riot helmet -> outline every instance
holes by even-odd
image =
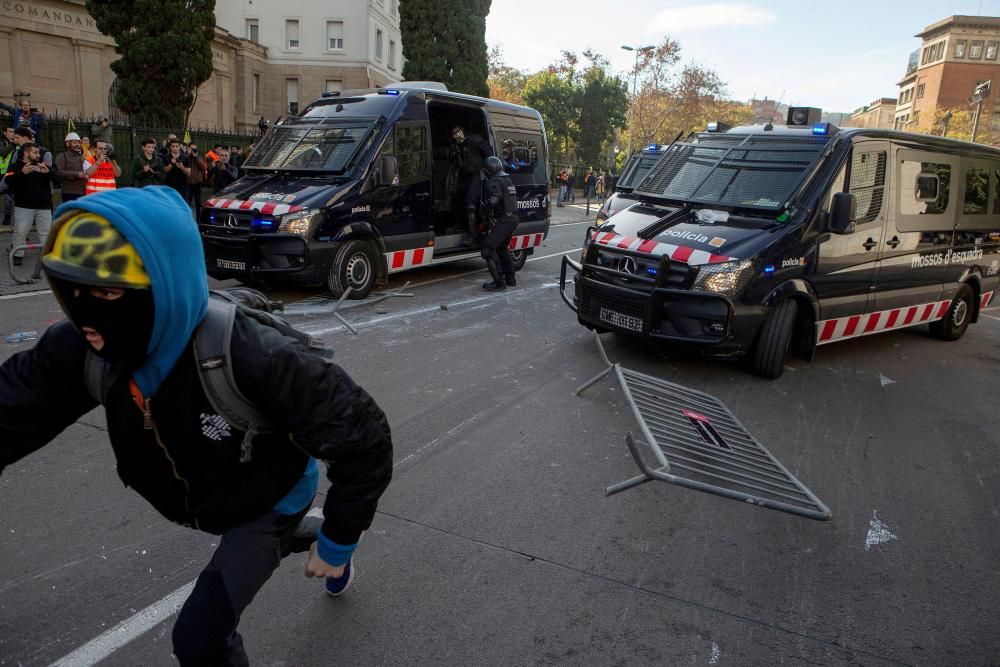
[[[494,176],[503,172],[503,164],[501,160],[495,156],[489,156],[485,162],[486,170],[490,176]]]

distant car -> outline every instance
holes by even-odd
[[[635,203],[637,199],[630,194],[642,181],[664,152],[666,147],[655,144],[652,144],[632,154],[626,164],[612,194],[608,196],[597,215],[597,225],[601,225],[611,216]]]

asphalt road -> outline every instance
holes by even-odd
[[[1000,471],[995,379],[1000,368],[1000,310],[991,311],[957,343],[934,341],[923,327],[821,347],[813,364],[794,360],[779,381],[757,379],[740,366],[606,334],[608,354],[623,365],[713,394],[723,400],[761,442],[833,510],[832,522],[816,522],[656,482],[606,499],[604,487],[637,474],[622,438],[637,425],[620,391],[607,379],[577,398],[572,389],[602,369],[592,336],[560,301],[555,285],[562,254],[578,248],[585,225],[558,225],[518,277],[518,288],[490,295],[479,289],[487,274],[477,261],[403,274],[391,286],[410,281],[413,295],[344,312],[361,332],[354,337],[326,312],[328,302],[304,292],[286,292],[296,326],[325,336],[340,363],[375,397],[391,419],[395,445],[395,476],[355,560],[359,579],[342,599],[328,599],[319,583],[302,577],[303,557],[289,557],[243,616],[241,628],[252,662],[261,665],[390,664],[898,664],[1000,664],[997,557],[1000,540]],[[152,606],[151,614],[170,605],[160,602],[195,578],[218,538],[170,525],[118,482],[101,414],[95,411],[44,449],[5,470],[0,485],[0,665],[45,665],[82,648],[116,643],[102,634]],[[155,624],[109,656],[105,665],[170,665],[170,618]],[[41,328],[61,315],[50,295],[0,301],[1,333]],[[2,359],[29,344],[0,346]]]

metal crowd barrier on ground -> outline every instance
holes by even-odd
[[[763,507],[817,520],[831,520],[831,511],[755,439],[721,401],[711,395],[625,368],[609,361],[599,334],[595,333],[595,339],[606,368],[576,390],[577,396],[609,374],[614,374],[639,424],[641,432],[657,463],[655,467],[648,464],[631,432],[626,434],[626,443],[641,472],[638,476],[608,487],[605,492],[609,496],[651,481],[662,481]]]

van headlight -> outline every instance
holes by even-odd
[[[320,211],[316,209],[305,209],[299,211],[281,216],[278,231],[280,233],[296,234],[302,236],[308,236],[313,228],[313,223],[319,220],[320,215]]]
[[[714,264],[708,264],[700,266],[692,289],[723,294],[729,296],[735,296],[749,283],[754,271],[754,263],[750,260],[739,260]]]

